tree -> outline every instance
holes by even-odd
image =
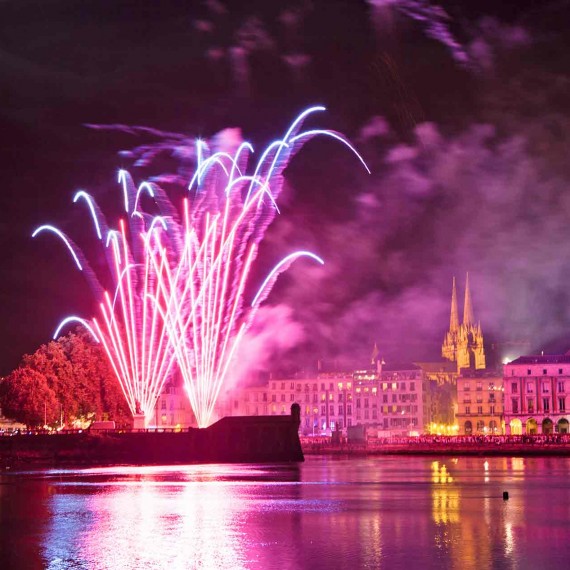
[[[67,425],[77,420],[83,422],[104,417],[115,421],[120,425],[125,425],[131,422],[131,415],[118,381],[115,376],[101,345],[95,343],[87,333],[80,329],[39,347],[33,354],[23,356],[21,365],[6,379],[0,402],[6,414],[17,419],[13,412],[20,406],[25,406],[26,414],[35,408],[39,396],[45,393],[48,403],[51,396],[55,399],[55,412],[49,416],[51,423],[59,422],[61,412]],[[14,403],[10,399],[16,396]],[[41,416],[43,424],[43,406]]]
[[[7,416],[30,427],[36,427],[48,423],[53,423],[59,416],[60,409],[55,392],[51,389],[45,376],[32,368],[25,366],[16,369],[0,383],[0,400],[3,411]]]

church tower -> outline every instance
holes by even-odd
[[[455,278],[453,279],[450,324],[450,328],[445,337],[442,347],[442,357],[457,363],[458,373],[463,368],[484,369],[486,365],[482,332],[480,323],[475,324],[471,293],[469,285],[469,276],[467,272],[465,291],[463,322],[459,326],[458,317],[458,311]]]

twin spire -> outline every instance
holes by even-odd
[[[469,284],[469,274],[467,273],[466,278],[465,293],[463,319],[463,324],[467,326],[474,324],[474,318],[472,302]],[[459,330],[459,321],[457,297],[456,284],[455,276],[453,277],[451,306],[450,325],[450,332],[455,332]]]
[[[485,368],[485,357],[483,339],[480,323],[475,323],[471,293],[469,283],[469,276],[467,272],[465,291],[463,320],[460,325],[455,276],[453,279],[450,321],[450,327],[445,336],[442,348],[442,357],[457,363],[458,373],[464,368],[480,369]]]

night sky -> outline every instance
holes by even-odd
[[[31,240],[33,228],[48,221],[62,227],[90,256],[95,243],[85,210],[71,203],[75,190],[84,189],[94,195],[112,222],[119,215],[120,191],[116,181],[117,168],[128,168],[138,181],[153,173],[153,166],[138,169],[117,151],[154,140],[115,131],[87,129],[85,123],[143,125],[208,138],[225,127],[239,127],[258,149],[284,132],[292,119],[307,106],[320,103],[329,109],[308,124],[341,131],[358,147],[373,172],[368,176],[350,153],[331,141],[314,141],[305,146],[286,171],[287,187],[281,198],[282,213],[270,228],[260,254],[259,280],[265,268],[296,247],[311,249],[326,259],[324,269],[300,262],[276,284],[262,323],[254,328],[246,346],[264,357],[254,363],[257,367],[307,365],[321,358],[364,365],[376,341],[384,358],[411,360],[437,358],[448,322],[451,280],[457,276],[461,301],[465,274],[469,270],[476,316],[489,343],[527,340],[534,351],[570,349],[570,38],[565,27],[570,18],[570,1],[463,2],[319,0],[300,2],[243,2],[8,0],[0,2],[0,124],[2,177],[0,231],[2,249],[0,374],[9,373],[23,355],[47,341],[61,318],[71,313],[89,317],[94,308],[90,292],[61,243],[50,237]]]

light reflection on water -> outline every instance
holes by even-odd
[[[124,467],[15,473],[0,475],[0,568],[96,569],[187,568],[224,569],[447,568],[451,569],[482,568],[567,568],[570,555],[570,460],[563,458],[461,458],[381,457],[364,459],[310,458],[300,466],[221,465],[161,467]],[[503,502],[502,491],[509,491],[510,499]]]

